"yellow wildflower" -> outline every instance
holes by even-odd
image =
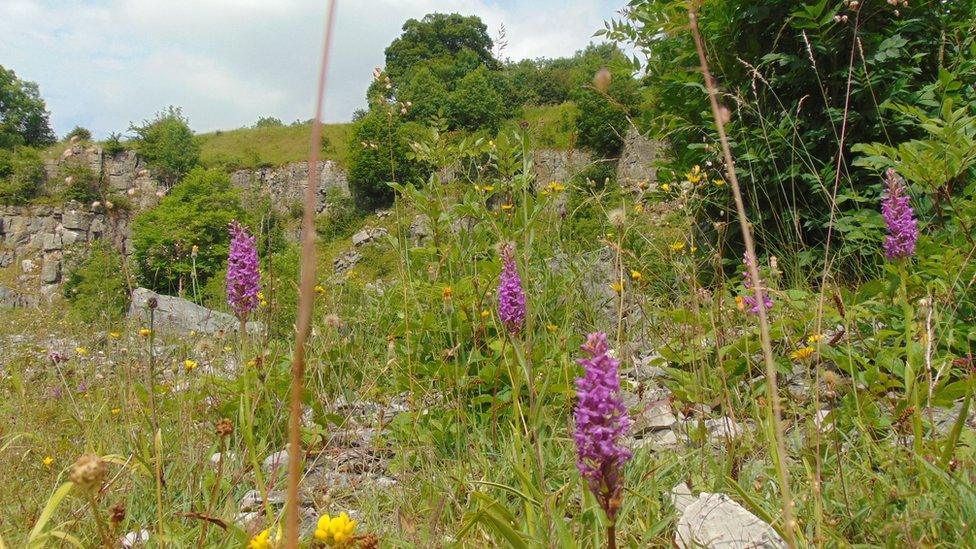
[[[637,203],[634,207],[634,213],[639,214],[643,213],[644,209],[644,205],[641,203]]]
[[[630,273],[631,279],[636,282],[638,282],[642,280],[642,276],[643,276],[641,272],[636,270],[631,270]]]
[[[75,352],[79,355],[84,356],[88,354],[88,350],[84,347],[79,346],[75,348]]]
[[[716,179],[712,181],[715,186],[723,186],[725,185],[725,181],[722,179]]]
[[[490,311],[486,309],[486,310],[481,311],[481,318],[486,319],[490,316]]]
[[[491,193],[494,189],[494,185],[485,185],[480,188],[480,190],[486,193]]]
[[[197,334],[195,330],[191,330],[189,333],[190,338],[191,337],[195,337]]]
[[[228,345],[227,345],[222,349],[226,352],[230,352],[232,349],[232,347]]]
[[[116,416],[120,414],[121,412],[121,408],[112,408],[111,410],[111,414],[114,416]]]
[[[671,252],[678,252],[682,251],[685,247],[685,243],[681,241],[677,241],[670,245]]]
[[[693,253],[695,253],[698,249],[698,247],[696,246],[691,246],[690,248],[690,252]]]
[[[565,191],[566,187],[565,185],[557,181],[553,181],[548,184],[543,192],[543,194],[555,193],[559,193]]]
[[[53,463],[54,461],[53,457],[49,456],[47,456],[43,458],[42,462],[46,467],[50,467]]]
[[[554,324],[550,323],[548,323],[546,327],[549,332],[555,332],[558,328],[558,326]]]
[[[356,520],[351,520],[346,512],[342,512],[338,517],[331,517],[327,514],[323,515],[318,522],[314,534],[315,539],[333,547],[341,547],[345,546],[352,540],[352,536],[357,524]]]
[[[321,295],[325,293],[326,290],[325,289],[322,285],[319,285],[315,286],[315,292]]]
[[[110,338],[115,339],[120,339],[122,334],[120,334],[122,333],[117,331],[113,331],[108,334]]]
[[[195,361],[191,359],[186,359],[183,363],[184,368],[187,372],[191,372],[198,367],[198,363]]]
[[[818,342],[824,338],[823,334],[812,334],[814,335],[810,335],[807,339],[807,342],[813,344]]]
[[[453,288],[450,286],[445,286],[442,290],[442,298],[445,300],[449,300],[452,298],[453,294]]]
[[[745,307],[745,302],[743,297],[741,296],[736,296],[735,298],[735,302],[737,307],[739,311],[744,311]]]
[[[507,211],[513,209],[514,205],[511,203],[506,203],[501,205],[501,209]]]
[[[814,353],[814,349],[809,346],[795,350],[791,353],[790,357],[794,360],[799,360],[801,361],[809,359]]]
[[[665,192],[669,192],[670,190],[670,185],[666,183],[660,186],[660,189]]]
[[[149,337],[151,334],[151,330],[148,328],[143,327],[139,329],[138,334],[142,337]]]
[[[701,181],[702,177],[700,165],[695,165],[690,172],[686,173],[685,176],[688,181],[693,184],[696,184]]]
[[[246,549],[272,549],[273,545],[270,539],[270,528],[268,528],[253,537],[249,542]]]
[[[620,282],[615,282],[610,284],[611,289],[618,294],[622,293],[623,289],[623,284]]]

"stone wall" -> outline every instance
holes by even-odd
[[[630,186],[640,182],[652,183],[656,181],[656,171],[653,163],[661,152],[661,143],[650,139],[640,134],[635,127],[631,127],[625,137],[619,161],[617,167],[617,178],[619,185]]]
[[[232,184],[247,191],[256,191],[265,196],[269,196],[275,208],[283,212],[288,211],[292,206],[303,202],[308,179],[308,162],[295,162],[276,168],[262,168],[254,170],[238,170],[231,174]],[[317,197],[317,211],[321,212],[325,207],[327,194],[332,188],[343,194],[349,194],[347,172],[332,161],[319,162],[319,181]]]
[[[136,209],[147,209],[155,206],[164,192],[158,181],[153,178],[145,162],[135,151],[125,150],[111,154],[106,152],[99,146],[76,143],[68,147],[59,158],[45,161],[46,182],[45,187],[48,194],[55,194],[64,188],[66,182],[64,176],[66,169],[75,166],[86,166],[94,173],[104,178],[109,194],[125,195]]]
[[[61,206],[42,206],[26,207],[0,206],[0,268],[15,269],[14,284],[0,290],[0,307],[21,305],[36,301],[34,292],[40,292],[41,297],[53,295],[62,277],[62,262],[66,254],[74,250],[83,251],[94,241],[100,239],[107,240],[124,254],[128,254],[132,249],[129,230],[130,212],[122,210],[106,210],[103,204],[93,209],[91,205],[69,202]]]

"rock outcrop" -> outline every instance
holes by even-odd
[[[254,170],[238,170],[231,174],[232,184],[248,191],[254,191],[271,198],[272,205],[281,211],[285,211],[294,206],[302,203],[308,179],[308,162],[295,162],[276,168],[261,168]],[[347,173],[333,161],[324,161],[319,163],[319,181],[317,197],[317,211],[322,212],[327,204],[326,199],[330,191],[348,194],[349,190],[348,185]]]
[[[619,184],[629,186],[642,182],[652,183],[656,181],[656,171],[654,163],[660,153],[661,143],[650,139],[643,135],[635,128],[631,127],[626,134],[617,167],[617,179]]]
[[[238,320],[232,315],[212,310],[178,297],[162,295],[145,288],[136,288],[132,293],[129,311],[129,316],[139,321],[145,326],[149,326],[149,301],[155,298],[156,308],[153,316],[154,326],[163,330],[169,330],[179,333],[193,332],[210,334],[236,331],[240,328]],[[251,321],[247,323],[247,333],[260,333],[264,330],[262,322]]]

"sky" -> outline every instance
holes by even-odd
[[[248,126],[262,116],[274,116],[286,122],[313,117],[315,86],[324,30],[325,0],[0,0],[0,65],[15,71],[20,78],[37,82],[48,107],[55,132],[61,137],[78,124],[91,130],[97,139],[124,130],[170,105],[181,106],[195,131],[202,132]],[[507,44],[501,57],[513,59],[566,56],[594,41],[593,34],[627,2],[621,0],[338,0],[332,53],[328,75],[324,117],[327,122],[348,121],[355,109],[366,106],[364,96],[374,67],[383,65],[383,50],[399,34],[404,21],[432,12],[454,12],[482,17],[493,40],[504,24]]]

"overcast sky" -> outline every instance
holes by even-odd
[[[140,122],[170,104],[181,106],[197,132],[234,128],[252,124],[259,116],[275,116],[286,122],[312,117],[315,80],[322,40],[325,0],[0,0],[0,64],[15,71],[19,77],[37,82],[48,107],[55,131],[60,137],[76,125],[88,127],[99,139],[114,131],[124,131],[131,122]],[[514,59],[570,55],[590,42],[593,34],[627,2],[621,0],[338,0],[335,38],[326,94],[326,121],[348,121],[355,109],[362,107],[373,67],[383,65],[383,49],[398,35],[404,20],[436,11],[479,15],[494,39],[503,23],[509,43],[502,56]]]

